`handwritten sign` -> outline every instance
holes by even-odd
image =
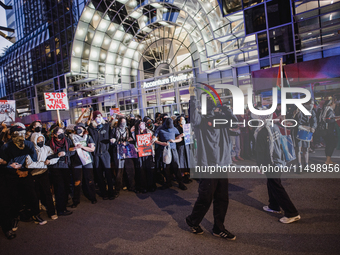
[[[15,100],[0,100],[0,122],[10,123],[15,121],[15,117],[16,107]]]
[[[118,108],[110,108],[110,116],[113,116],[115,114],[119,114],[120,113],[120,109]]]
[[[192,143],[191,134],[191,128],[190,124],[184,124],[183,127],[184,139],[185,145],[191,144]]]
[[[67,95],[66,93],[56,93],[52,92],[54,93],[44,93],[45,102],[46,110],[68,110],[69,108],[68,100]]]
[[[139,157],[151,156],[152,154],[152,146],[151,139],[152,141],[152,136],[149,132],[148,134],[141,134],[136,136],[137,140],[138,151]]]

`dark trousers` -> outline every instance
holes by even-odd
[[[123,159],[117,159],[116,164],[117,173],[116,174],[116,183],[115,188],[116,192],[119,192],[122,187],[122,183],[124,174],[124,170],[126,172],[129,184],[129,190],[135,190],[135,169],[133,159],[127,159],[121,160]]]
[[[281,179],[279,178],[268,178],[267,181],[267,186],[269,198],[269,208],[273,210],[280,211],[280,207],[282,208],[286,217],[294,217],[298,215],[299,213],[290,199],[287,193],[281,183]]]
[[[39,215],[40,211],[39,205],[39,201],[36,194],[34,181],[32,176],[29,172],[28,177],[20,178],[16,176],[12,176],[8,175],[7,177],[8,189],[8,193],[10,197],[11,201],[13,201],[13,206],[11,211],[11,215],[13,218],[17,218],[21,209],[23,204],[25,204],[27,208],[31,210],[31,215],[34,216]]]
[[[75,204],[79,204],[80,202],[81,186],[83,189],[84,195],[91,201],[97,200],[96,199],[95,186],[94,182],[93,171],[93,167],[92,163],[91,163],[84,166],[81,165],[73,167],[73,176],[74,186],[73,203]]]
[[[69,188],[71,176],[70,175],[71,173],[69,168],[52,168],[50,172],[51,174],[52,183],[54,187],[56,206],[57,213],[60,213],[66,211],[66,208],[68,200],[68,196],[70,192]],[[66,163],[65,166],[67,166]]]
[[[98,179],[98,183],[100,191],[102,197],[111,196],[113,196],[113,177],[111,167],[111,161],[109,152],[105,152],[107,153],[94,155],[94,168],[96,172]],[[106,189],[106,185],[107,185],[108,189]],[[105,173],[105,177],[104,179],[104,175]],[[105,182],[106,179],[106,183]]]
[[[153,161],[153,157],[151,156],[148,156],[144,157],[139,157],[137,160],[136,175],[138,182],[138,187],[143,190],[152,189],[156,187],[156,183],[154,177],[154,170],[152,167]]]
[[[332,134],[324,137],[325,145],[325,155],[331,157],[334,151],[337,146],[338,140],[337,136],[335,136]]]
[[[11,214],[11,209],[13,205],[13,204],[10,198],[9,191],[8,189],[6,180],[4,175],[0,174],[0,224],[3,231],[5,233],[11,230],[12,229],[13,221],[13,217]],[[1,171],[4,169],[0,169]]]
[[[35,185],[35,190],[38,198],[45,207],[46,207],[48,216],[50,217],[55,214],[55,209],[52,197],[51,188],[50,184],[48,171],[38,175],[33,176],[34,181]]]
[[[172,160],[170,164],[164,164],[164,172],[167,184],[171,184],[172,177],[172,173],[175,175],[178,183],[182,183],[182,176],[181,172],[179,168],[179,159],[178,154],[176,149],[171,149],[172,159]]]
[[[214,224],[213,231],[218,233],[221,231],[225,230],[224,224],[225,218],[227,211],[229,202],[228,185],[228,179],[200,179],[198,191],[199,193],[198,197],[191,214],[189,218],[192,223],[197,226],[199,225],[208,211],[213,200],[213,206]]]

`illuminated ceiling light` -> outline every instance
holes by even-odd
[[[134,12],[130,14],[131,17],[135,19],[137,19],[141,17],[142,15],[142,13],[138,11],[134,11]]]
[[[115,35],[115,39],[117,40],[121,40],[123,38],[124,34],[124,33],[118,30]]]
[[[122,60],[121,56],[120,58],[119,56],[117,59],[117,64],[121,64]]]
[[[332,18],[332,14],[331,13],[329,19],[331,22]]]
[[[84,33],[83,29],[78,29],[77,33],[79,34],[77,35],[83,35]]]
[[[147,27],[142,28],[142,31],[144,31],[148,33],[152,31],[152,29],[146,26]]]
[[[129,7],[133,8],[137,6],[137,1],[136,0],[132,0],[128,5]]]
[[[108,38],[107,37],[104,41],[104,44],[107,45],[109,44],[111,40]]]
[[[169,10],[168,9],[164,7],[165,8],[160,9],[164,12],[168,12]]]
[[[160,4],[156,3],[151,3],[153,4],[149,4],[155,8],[160,8],[164,7]]]
[[[86,11],[85,13],[85,17],[89,19],[92,17],[92,12],[90,11]]]
[[[80,48],[81,47],[76,47],[75,50],[76,53],[79,53],[81,51]]]
[[[144,22],[148,21],[148,17],[144,15],[143,14],[143,18],[142,16]]]
[[[163,21],[160,21],[159,23],[164,26],[168,26],[168,23]]]
[[[99,15],[94,15],[93,20],[96,21],[99,19]]]
[[[92,58],[96,58],[97,56],[97,52],[94,50],[91,51],[91,56]]]
[[[89,54],[89,49],[87,49],[83,52],[87,55]]]
[[[113,61],[114,60],[112,55],[109,55],[107,59],[108,64],[109,63],[112,63]]]
[[[105,53],[102,53],[101,56],[102,59],[105,59],[106,55]]]
[[[129,1],[127,0],[117,0],[117,2],[119,2],[123,4],[124,4]]]

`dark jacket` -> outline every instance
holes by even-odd
[[[214,119],[230,119],[234,117],[231,112],[226,112],[225,115],[220,115],[216,116],[211,114],[203,116],[198,112],[197,105],[196,97],[192,96],[190,98],[190,119],[197,141],[197,166],[215,166],[216,164],[222,166],[227,166],[232,163],[231,156],[231,152],[227,125],[219,125],[214,128],[212,124]]]
[[[71,155],[72,157],[75,153],[75,151],[69,151],[69,147],[70,148],[72,143],[70,139],[66,137],[65,139],[66,139],[68,144],[68,148],[66,150],[66,147],[60,148],[57,151],[57,152],[47,157],[48,160],[55,158],[58,158],[58,153],[62,151],[66,152],[65,153],[65,156],[59,158],[59,160],[56,164],[50,165],[49,164],[49,168],[65,168],[71,166]],[[51,141],[50,140],[48,146],[50,146]],[[53,151],[53,148],[52,149]]]
[[[24,142],[25,146],[22,150],[17,147],[13,142],[14,141],[10,141],[6,144],[2,146],[1,151],[1,158],[7,162],[8,163],[7,168],[7,173],[14,175],[18,175],[16,173],[16,169],[14,169],[10,166],[11,164],[16,162],[17,163],[22,164],[22,168],[19,170],[24,171],[32,171],[32,169],[30,169],[26,168],[26,164],[25,161],[28,154],[35,163],[37,160],[37,154],[33,143],[29,141],[25,140]]]
[[[97,155],[101,155],[109,151],[110,143],[110,127],[109,123],[102,124],[102,126],[100,129],[93,127],[92,122],[88,128],[88,131],[93,140],[95,144],[95,149],[94,154]]]

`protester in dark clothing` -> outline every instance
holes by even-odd
[[[43,225],[48,223],[40,217],[39,201],[35,192],[34,180],[31,174],[31,169],[27,169],[25,162],[27,156],[31,157],[33,161],[37,161],[37,155],[33,143],[29,141],[25,140],[25,130],[23,125],[16,125],[11,127],[10,131],[12,140],[3,146],[2,150],[3,152],[1,156],[7,164],[6,173],[6,177],[11,201],[14,203],[11,212],[11,214],[14,219],[13,230],[17,230],[19,212],[22,207],[22,201],[31,210],[30,212],[33,220],[38,224]]]
[[[146,193],[148,191],[153,193],[156,189],[156,183],[154,177],[153,158],[154,152],[152,148],[152,155],[137,158],[136,171],[136,176],[138,176],[137,180],[138,180],[137,186],[139,191],[142,193]],[[132,136],[136,143],[137,145],[137,135],[144,134],[151,134],[151,140],[147,142],[151,144],[153,144],[152,133],[153,132],[146,128],[145,122],[142,122],[138,121],[135,126],[135,129],[133,133],[132,131]],[[138,145],[137,148],[138,150]]]
[[[80,194],[81,186],[83,187],[84,195],[90,200],[93,205],[97,203],[96,197],[94,180],[93,175],[93,158],[91,153],[95,151],[95,144],[93,140],[90,135],[88,135],[84,124],[78,123],[74,128],[76,134],[70,134],[70,138],[71,142],[69,150],[71,151],[75,151],[75,153],[71,158],[73,170],[74,191],[73,198],[73,205],[70,207],[75,209],[80,202]],[[84,183],[81,182],[84,178]]]
[[[197,141],[197,165],[202,166],[215,166],[216,164],[222,166],[227,166],[231,164],[230,146],[230,139],[228,135],[228,131],[226,126],[222,127],[213,127],[212,124],[213,118],[236,119],[226,108],[224,113],[220,113],[221,107],[213,107],[209,102],[207,109],[208,114],[204,117],[199,113],[194,90],[194,87],[190,86],[189,90],[190,94],[190,121],[194,130]],[[194,234],[204,234],[200,224],[213,201],[214,211],[214,220],[213,235],[221,237],[230,240],[235,240],[236,236],[229,232],[224,226],[225,217],[227,212],[229,202],[228,189],[228,179],[200,179],[198,191],[199,193],[198,197],[191,214],[185,219]]]
[[[337,146],[338,140],[338,136],[336,128],[336,120],[334,110],[336,103],[333,101],[329,100],[324,103],[322,111],[319,117],[319,122],[322,127],[322,122],[323,124],[324,122],[326,135],[323,137],[325,142],[325,148],[326,160],[325,164],[334,164],[331,159],[332,156],[334,151]]]
[[[111,168],[111,161],[109,152],[110,142],[110,124],[105,122],[102,115],[99,111],[93,111],[93,120],[89,126],[88,131],[93,140],[95,144],[95,150],[93,153],[93,159],[95,172],[97,177],[100,194],[104,200],[111,199],[109,200],[114,200],[113,180],[113,176]],[[105,179],[103,178],[105,173]]]
[[[253,116],[254,119],[259,119],[263,120],[264,125],[256,129],[254,134],[255,138],[257,164],[260,168],[261,165],[266,167],[271,166],[278,167],[285,166],[285,160],[281,145],[280,139],[281,135],[280,130],[277,125],[272,126],[270,122],[266,121],[266,119],[272,119],[272,114],[268,116]],[[282,208],[284,212],[284,216],[279,221],[283,223],[291,223],[300,220],[300,216],[298,212],[281,183],[281,171],[277,172],[266,172],[267,178],[267,186],[269,198],[269,205],[263,207],[263,210],[274,213],[281,213],[279,208]],[[267,108],[263,108],[264,111]]]
[[[180,142],[182,140],[183,134],[180,134],[174,126],[172,118],[166,118],[163,125],[158,128],[154,133],[154,137],[159,138],[155,142],[158,146],[157,150],[159,155],[163,155],[163,151],[165,146],[170,146],[172,157],[171,164],[163,164],[163,166],[166,182],[162,187],[162,189],[166,189],[172,187],[171,180],[172,182],[171,170],[175,175],[180,189],[185,190],[188,188],[184,185],[181,173],[179,169],[179,159],[176,147],[176,143]]]
[[[13,202],[15,202],[10,199],[10,196],[8,184],[6,176],[6,162],[1,158],[4,152],[0,148],[0,223],[2,230],[6,237],[6,238],[10,240],[16,237],[16,233],[12,230],[14,219],[11,213],[12,208],[13,206]]]
[[[135,175],[134,162],[132,158],[120,159],[119,160],[118,156],[119,145],[128,145],[131,141],[131,143],[135,143],[127,126],[127,122],[125,118],[121,117],[118,121],[116,130],[112,130],[111,139],[114,139],[115,146],[114,147],[114,158],[116,171],[116,174],[115,197],[118,197],[122,188],[122,186],[124,171],[126,172],[129,184],[128,186],[128,190],[136,192],[135,185]]]
[[[71,176],[71,170],[70,172],[71,163],[70,156],[74,156],[74,152],[70,152],[69,150],[71,142],[69,138],[65,137],[64,130],[59,127],[55,127],[53,130],[51,139],[49,145],[53,151],[54,154],[47,157],[48,161],[54,158],[59,158],[57,163],[49,166],[52,182],[54,188],[56,205],[57,215],[60,216],[67,216],[73,213],[66,208],[68,200],[68,196],[70,192],[69,188]]]

